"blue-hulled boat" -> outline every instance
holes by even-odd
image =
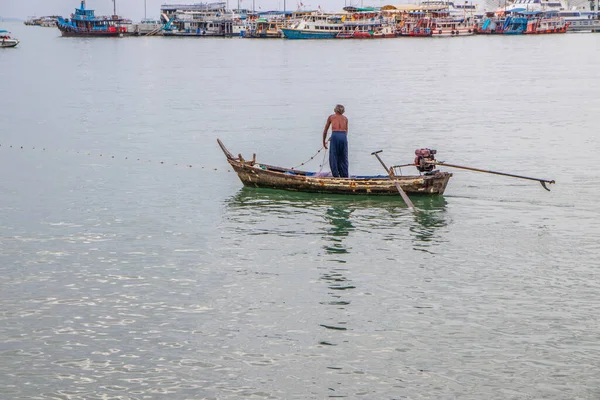
[[[98,37],[118,37],[127,32],[127,28],[123,25],[125,20],[116,15],[110,16],[95,16],[94,10],[86,9],[85,4],[85,0],[82,0],[80,7],[76,9],[74,14],[71,14],[71,19],[65,19],[60,16],[57,20],[57,26],[63,36]]]

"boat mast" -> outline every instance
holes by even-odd
[[[116,0],[113,0],[113,8],[114,6],[113,11],[113,15],[117,15],[116,10]]]
[[[148,1],[144,0],[144,19],[147,20],[147,2]]]

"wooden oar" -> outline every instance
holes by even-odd
[[[546,187],[546,183],[551,184],[555,184],[555,180],[549,180],[537,178],[518,175],[488,170],[451,164],[445,162],[439,161],[434,161],[433,164],[437,165],[441,165],[449,167],[467,170],[473,171],[493,174],[511,177],[528,180],[538,181],[546,191],[551,191]]]
[[[387,173],[390,178],[394,183],[396,187],[402,198],[409,208],[414,212],[418,211],[417,210],[412,202],[404,191],[399,183],[395,177],[395,176],[390,168],[389,170],[378,154],[379,153],[383,152],[381,150],[374,152],[370,154],[375,155]]]

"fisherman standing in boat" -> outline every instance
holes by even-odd
[[[332,174],[335,177],[348,177],[348,143],[347,139],[348,129],[348,120],[344,115],[345,109],[343,105],[337,104],[334,110],[335,113],[328,117],[323,133],[323,147],[327,150],[327,135],[330,125],[332,129],[332,132],[330,140],[331,144],[331,148],[329,157],[329,161]]]

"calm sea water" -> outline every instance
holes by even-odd
[[[18,49],[0,51],[0,398],[5,399],[389,399],[600,399],[600,276],[599,171],[600,35],[582,34],[530,37],[477,37],[430,40],[334,41],[132,38],[112,40],[60,38],[57,30],[4,23],[22,42]],[[439,160],[556,180],[548,193],[537,183],[456,170],[444,197],[413,199],[423,212],[414,216],[398,198],[358,198],[243,189],[215,143],[220,137],[231,151],[272,164],[294,167],[311,157],[319,147],[323,123],[336,103],[345,104],[350,123],[350,173],[380,173],[380,166],[370,153],[378,149],[389,164],[410,162],[415,148],[437,148]],[[319,171],[320,155],[306,167]]]

